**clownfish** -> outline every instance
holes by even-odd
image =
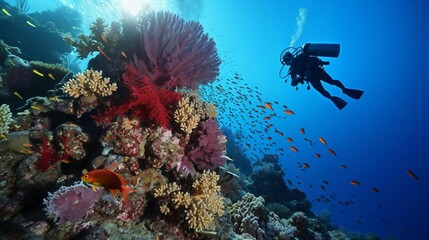
[[[110,192],[115,198],[118,192],[120,193],[123,200],[127,205],[128,201],[128,196],[130,192],[135,192],[135,190],[128,187],[126,187],[127,183],[125,179],[120,175],[110,170],[103,169],[99,170],[94,170],[87,173],[82,176],[81,180],[86,183],[92,185],[93,191],[98,185],[110,191]]]

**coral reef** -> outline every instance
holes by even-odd
[[[4,104],[0,105],[0,140],[6,137],[9,131],[9,128],[12,121],[12,114],[8,105]]]
[[[278,203],[286,205],[292,212],[298,211],[302,211],[308,214],[312,217],[315,215],[310,211],[311,205],[306,199],[305,193],[295,188],[290,190],[287,186],[284,179],[285,174],[281,167],[277,156],[267,155],[265,157],[254,164],[255,168],[250,176],[252,183],[249,187],[249,191],[256,195],[261,196],[269,203]],[[277,191],[271,191],[274,187]]]
[[[241,200],[233,204],[228,210],[232,222],[233,222],[235,231],[240,234],[245,233],[249,234],[258,240],[269,239],[291,239],[295,233],[295,228],[281,224],[278,216],[272,213],[264,206],[265,202],[262,197],[256,197],[252,194],[248,193],[243,196]]]
[[[223,215],[224,208],[222,201],[222,196],[220,193],[220,188],[217,184],[219,177],[216,173],[207,171],[202,173],[200,178],[194,181],[191,192],[185,192],[181,191],[181,186],[177,185],[175,182],[170,184],[162,185],[159,188],[155,189],[154,196],[161,200],[160,208],[160,212],[166,215],[175,210],[175,209],[184,208],[185,219],[189,228],[194,229],[198,232],[207,229],[213,221],[214,217]]]
[[[207,34],[204,34],[202,25],[197,22],[186,22],[177,15],[167,12],[154,12],[142,16],[140,21],[141,45],[141,52],[137,53],[139,59],[135,61],[135,65],[158,87],[166,89],[172,89],[175,87],[187,87],[195,89],[201,84],[206,84],[215,80],[219,72],[219,66],[221,62],[217,54],[215,43]]]
[[[254,172],[244,152],[230,150],[241,146],[234,139],[228,147],[234,161],[226,155],[227,141],[218,124],[218,115],[215,105],[203,100],[197,87],[214,81],[219,73],[220,62],[214,42],[197,22],[187,22],[173,13],[161,12],[133,17],[129,16],[109,26],[100,18],[90,28],[90,36],[79,35],[77,40],[66,35],[66,40],[77,49],[80,58],[91,57],[91,53],[98,52],[88,63],[87,70],[75,76],[61,65],[27,60],[37,60],[20,54],[17,49],[0,42],[0,75],[4,87],[0,89],[0,134],[8,137],[0,141],[0,209],[2,223],[24,234],[46,239],[328,239],[328,231],[335,230],[334,226],[313,217],[306,195],[298,189],[289,189],[284,182],[285,175],[277,158],[268,155],[255,163]],[[79,23],[80,15],[66,7],[53,13],[44,12],[30,16],[8,6],[13,16],[0,15],[0,23],[20,21],[17,31],[22,31],[22,21],[28,21],[25,30],[32,33],[21,35],[25,37],[51,29],[56,34],[68,30],[75,36],[79,30],[70,27],[71,22]],[[82,183],[75,183],[83,175],[91,174],[102,173],[93,181],[85,182],[106,187],[95,192]],[[134,191],[125,201],[121,201],[116,191],[125,189]],[[51,17],[61,13],[72,18],[63,23]],[[247,193],[247,188],[260,197]],[[330,235],[342,236],[339,231]],[[50,34],[32,40],[43,39]],[[38,45],[35,52],[41,51]],[[42,51],[45,43],[41,41]]]

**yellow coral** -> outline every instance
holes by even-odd
[[[114,91],[118,89],[116,83],[109,83],[110,78],[102,78],[102,71],[87,70],[83,73],[78,73],[75,78],[70,80],[63,85],[61,89],[66,93],[75,98],[84,97],[99,96],[103,97],[112,95]]]
[[[190,134],[192,131],[198,124],[200,120],[200,116],[195,110],[196,108],[194,103],[190,101],[190,97],[184,97],[179,101],[178,106],[174,114],[175,121],[180,125],[181,130],[185,132],[186,133]]]
[[[0,107],[0,139],[4,138],[6,137],[8,132],[9,132],[9,128],[12,120],[12,113],[11,113],[9,105],[5,104],[2,104]]]
[[[220,186],[216,185],[220,177],[214,172],[204,171],[199,179],[195,180],[192,186],[192,193],[184,192],[180,191],[181,188],[176,183],[163,185],[155,190],[155,197],[162,198],[167,201],[162,203],[160,206],[160,212],[166,215],[171,212],[168,204],[172,205],[176,210],[180,207],[184,207],[185,218],[190,228],[194,229],[198,232],[208,228],[215,216],[223,215],[224,212],[223,199],[220,193]]]

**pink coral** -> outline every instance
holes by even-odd
[[[217,53],[215,42],[204,33],[202,25],[194,21],[188,22],[173,13],[165,12],[153,13],[145,14],[141,19],[141,29],[140,27],[142,52],[137,53],[139,59],[135,59],[135,63],[138,68],[154,82],[156,86],[165,89],[172,89],[177,86],[182,87],[197,88],[199,84],[206,84],[215,80],[219,73],[219,66],[221,61]]]
[[[90,188],[80,182],[70,186],[61,186],[60,189],[53,193],[49,193],[48,197],[44,199],[45,210],[48,216],[61,223],[68,221],[73,222],[78,222],[91,210],[94,205],[99,199],[102,193],[102,189],[95,192]]]
[[[224,164],[226,160],[225,156],[226,142],[225,136],[222,133],[217,124],[213,119],[208,119],[207,121],[203,122],[202,129],[198,138],[194,144],[190,144],[191,146],[184,159],[185,161],[189,160],[195,164],[198,168],[203,169],[213,169]]]

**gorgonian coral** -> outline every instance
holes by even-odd
[[[142,16],[140,24],[141,44],[142,52],[137,53],[139,59],[135,59],[135,65],[146,75],[154,82],[156,86],[165,89],[171,89],[177,86],[182,87],[197,88],[199,84],[206,84],[215,80],[219,73],[219,66],[221,61],[217,53],[215,42],[204,33],[202,25],[194,21],[187,22],[175,14],[167,12],[153,12]]]
[[[201,131],[200,131],[198,139],[193,143],[195,144],[190,143],[190,150],[186,154],[186,158],[193,162],[199,169],[213,169],[224,164],[226,160],[225,156],[224,158],[226,147],[226,139],[219,128],[216,122],[212,119],[208,119],[207,121],[203,122]]]

